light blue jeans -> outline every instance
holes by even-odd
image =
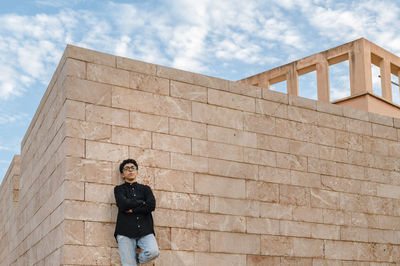
[[[159,256],[159,251],[157,243],[154,234],[149,234],[140,238],[131,238],[121,235],[117,235],[117,239],[121,262],[123,266],[137,266],[137,261],[141,264],[146,263],[155,258]],[[137,256],[136,250],[138,247],[142,250]]]

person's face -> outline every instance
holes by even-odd
[[[137,173],[138,172],[136,169],[135,165],[131,163],[129,163],[124,166],[123,171],[121,175],[123,179],[125,179],[126,182],[131,183],[135,182],[136,181]]]

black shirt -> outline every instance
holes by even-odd
[[[114,192],[116,202],[118,209],[118,214],[114,236],[119,235],[123,235],[132,238],[138,238],[154,232],[153,220],[151,212],[155,210],[155,206],[156,204],[154,196],[150,187],[136,182],[131,184],[127,182],[115,187]],[[131,209],[134,213],[127,213],[125,212]]]

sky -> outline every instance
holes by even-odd
[[[400,2],[380,0],[353,1],[327,0],[175,0],[154,1],[122,0],[117,1],[85,0],[16,0],[0,2],[0,183],[6,172],[15,153],[20,155],[20,144],[67,44],[79,46],[117,55],[231,80],[238,80],[354,40],[363,37],[400,56]],[[331,93],[332,100],[349,96],[348,63],[344,62],[330,67]],[[299,78],[300,96],[316,99],[316,76],[313,72]],[[379,94],[379,69],[373,68],[374,91]],[[399,90],[393,87],[394,101],[400,105]],[[284,92],[285,87],[277,83],[272,89]]]

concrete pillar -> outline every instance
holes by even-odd
[[[381,59],[380,68],[381,83],[382,93],[382,97],[385,99],[389,101],[392,101],[392,95],[391,76],[390,63],[389,59],[385,58],[382,61]]]
[[[297,71],[294,64],[292,64],[289,69],[289,70],[286,75],[287,77],[287,93],[291,95],[294,95],[298,96],[299,94],[298,75]]]
[[[372,93],[372,85],[371,62],[371,53],[369,44],[367,43],[365,39],[361,39],[354,42],[352,49],[349,53],[350,81],[351,95],[356,95],[361,93],[368,92]]]
[[[321,61],[316,64],[317,78],[317,88],[318,100],[320,101],[329,102],[330,100],[329,76],[329,66],[327,61],[324,57]]]

